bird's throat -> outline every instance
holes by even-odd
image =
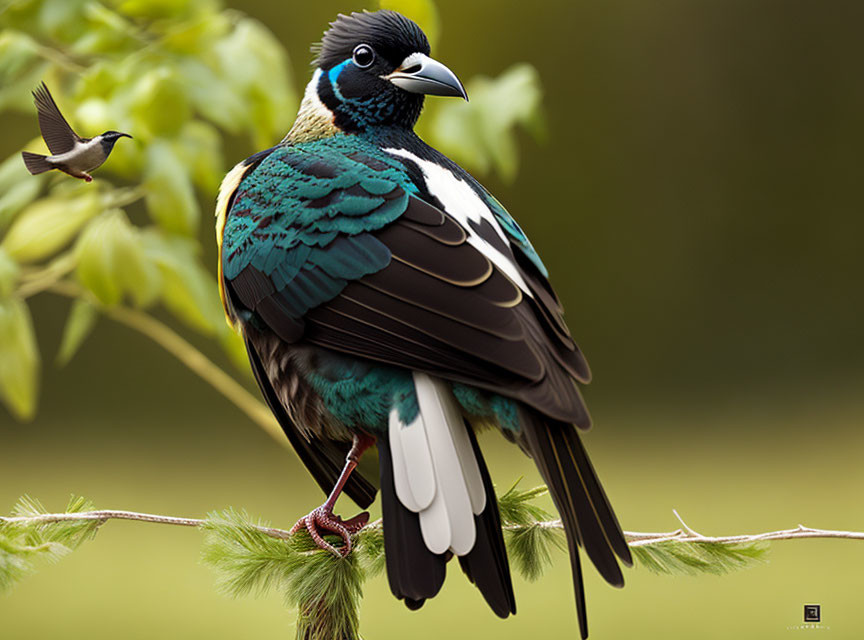
[[[317,87],[319,82],[321,71],[317,69],[306,88],[297,117],[291,129],[282,141],[283,144],[294,144],[316,140],[333,136],[340,132],[339,128],[334,124],[334,113],[318,98]]]

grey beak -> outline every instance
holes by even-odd
[[[462,97],[467,101],[468,97],[463,85],[455,74],[447,67],[441,63],[421,53],[414,53],[407,57],[399,68],[384,78],[406,91],[419,94],[453,97]]]

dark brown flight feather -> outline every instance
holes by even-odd
[[[33,92],[41,134],[53,156],[59,155],[71,151],[77,141],[85,141],[76,134],[63,116],[44,82]]]

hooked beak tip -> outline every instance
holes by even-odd
[[[460,97],[468,101],[467,92],[459,79],[448,67],[424,54],[416,53],[408,56],[398,69],[385,78],[402,89],[411,93],[449,97]],[[404,71],[408,68],[412,71]]]

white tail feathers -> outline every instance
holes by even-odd
[[[408,509],[419,514],[421,532],[427,548],[434,553],[443,553],[448,550],[459,556],[468,554],[473,548],[476,536],[474,515],[482,513],[486,505],[486,494],[480,472],[459,406],[449,386],[444,382],[421,373],[414,373],[414,382],[420,412],[412,423],[406,425],[400,420],[397,408],[391,411],[389,423],[389,437],[393,460],[395,489],[400,502]]]

